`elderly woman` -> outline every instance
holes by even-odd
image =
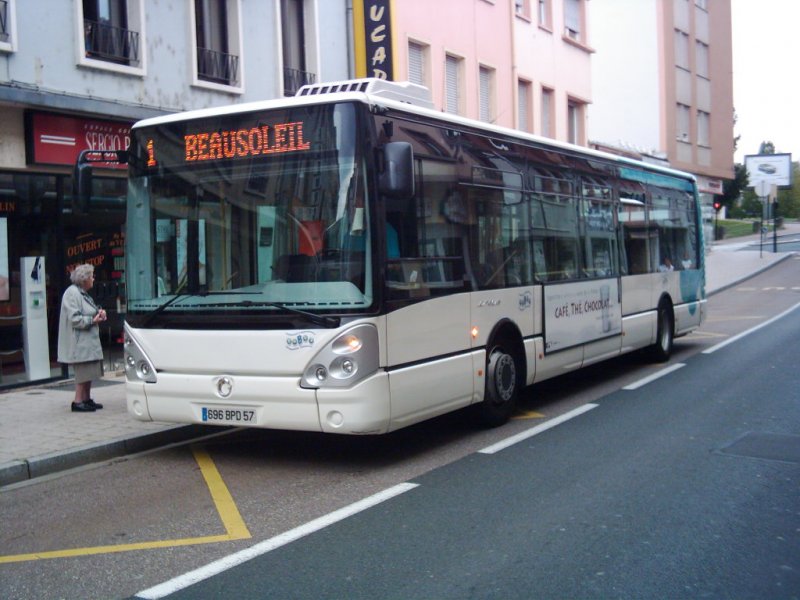
[[[74,400],[71,407],[72,412],[92,412],[102,408],[102,404],[96,403],[90,397],[91,382],[103,375],[103,354],[99,334],[99,323],[107,319],[105,309],[99,308],[88,293],[94,283],[94,266],[87,264],[83,264],[74,269],[70,275],[72,284],[65,292],[62,299],[59,326],[57,361],[72,365],[76,383]]]

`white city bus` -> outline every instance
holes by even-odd
[[[304,87],[295,98],[196,111],[145,120],[133,126],[130,152],[126,244],[127,306],[125,344],[128,409],[137,419],[360,434],[389,432],[467,406],[485,426],[508,421],[523,387],[637,349],[649,349],[657,360],[669,358],[674,338],[699,327],[705,314],[704,252],[695,182],[690,175],[434,111],[423,88],[373,79]]]

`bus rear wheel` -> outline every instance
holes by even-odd
[[[514,356],[498,345],[491,350],[487,361],[484,400],[479,404],[475,406],[475,414],[478,424],[485,427],[495,427],[506,423],[510,418],[515,410],[520,389],[517,364]]]
[[[671,305],[667,302],[663,302],[659,305],[657,317],[657,329],[656,342],[650,348],[650,355],[653,360],[657,362],[665,362],[669,360],[672,351],[674,339],[674,318]]]

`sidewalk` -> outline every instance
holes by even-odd
[[[710,251],[706,254],[706,292],[708,296],[718,293],[794,255],[790,252],[780,253],[780,245],[777,254],[772,253],[773,243],[771,232],[768,238],[764,238],[763,251],[760,245],[761,238],[759,234],[712,242],[707,246]],[[778,231],[778,240],[785,236],[800,234],[800,223],[786,223],[783,228]]]
[[[113,374],[92,385],[92,397],[105,408],[89,415],[69,412],[75,386],[69,381],[0,393],[0,487],[87,464],[102,461],[221,431],[225,428],[137,421],[127,414],[125,396],[124,375]],[[773,254],[771,240],[761,256],[757,235],[737,239],[732,243],[712,243],[706,258],[707,274],[706,295],[711,295],[730,287],[790,257],[793,253]],[[778,235],[800,233],[800,224],[787,224]]]

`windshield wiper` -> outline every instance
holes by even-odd
[[[340,322],[339,318],[335,317],[308,312],[291,306],[285,303],[275,302],[254,302],[250,300],[242,300],[244,301],[233,303],[221,303],[215,304],[212,306],[249,307],[271,307],[281,309],[287,312],[301,316],[315,324],[324,327],[337,327]],[[180,299],[185,299],[189,297],[205,297],[211,295],[227,295],[231,294],[240,295],[259,295],[259,292],[242,292],[217,291],[197,294],[185,293],[177,294],[145,316],[141,327],[146,327],[155,317]]]
[[[142,324],[141,327],[145,327],[158,315],[170,306],[180,299],[184,299],[190,297],[205,297],[211,295],[229,295],[233,294],[240,295],[258,295],[260,292],[226,291],[208,291],[200,293],[192,293],[186,292],[182,293],[178,293],[146,315]]]
[[[254,302],[246,300],[241,303],[242,306],[267,306],[284,310],[291,313],[305,317],[313,323],[325,327],[337,327],[340,322],[338,318],[309,312],[293,307],[289,306],[285,303],[273,302]]]

